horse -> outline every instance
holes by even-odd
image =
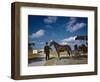
[[[58,55],[58,58],[60,58],[60,52],[62,52],[67,51],[67,52],[69,55],[70,57],[71,53],[71,47],[68,45],[61,45],[54,41],[50,41],[50,46],[54,46],[54,48],[55,48]]]

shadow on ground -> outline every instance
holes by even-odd
[[[46,58],[44,57],[36,57],[34,58],[28,59],[28,63],[31,64],[29,63],[35,62],[46,61]],[[50,60],[54,58],[56,57],[52,57],[50,58],[48,59]]]

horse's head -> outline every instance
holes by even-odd
[[[50,40],[50,46],[54,45],[54,41],[52,40]]]

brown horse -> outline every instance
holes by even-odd
[[[69,57],[71,53],[71,49],[69,45],[61,45],[57,43],[54,41],[50,41],[50,46],[52,46],[53,45],[56,50],[57,53],[59,58],[60,58],[60,52],[62,52],[67,51],[67,52],[69,55]]]

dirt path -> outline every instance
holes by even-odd
[[[87,64],[87,56],[85,55],[79,56],[75,56],[71,57],[70,55],[70,57],[66,55],[63,54],[63,56],[62,54],[60,60],[56,55],[55,57],[52,55],[50,55],[50,59],[46,61],[45,59],[45,55],[42,54],[37,57],[30,59],[29,60],[28,65],[31,66],[45,66],[58,65],[67,65],[80,64]]]

